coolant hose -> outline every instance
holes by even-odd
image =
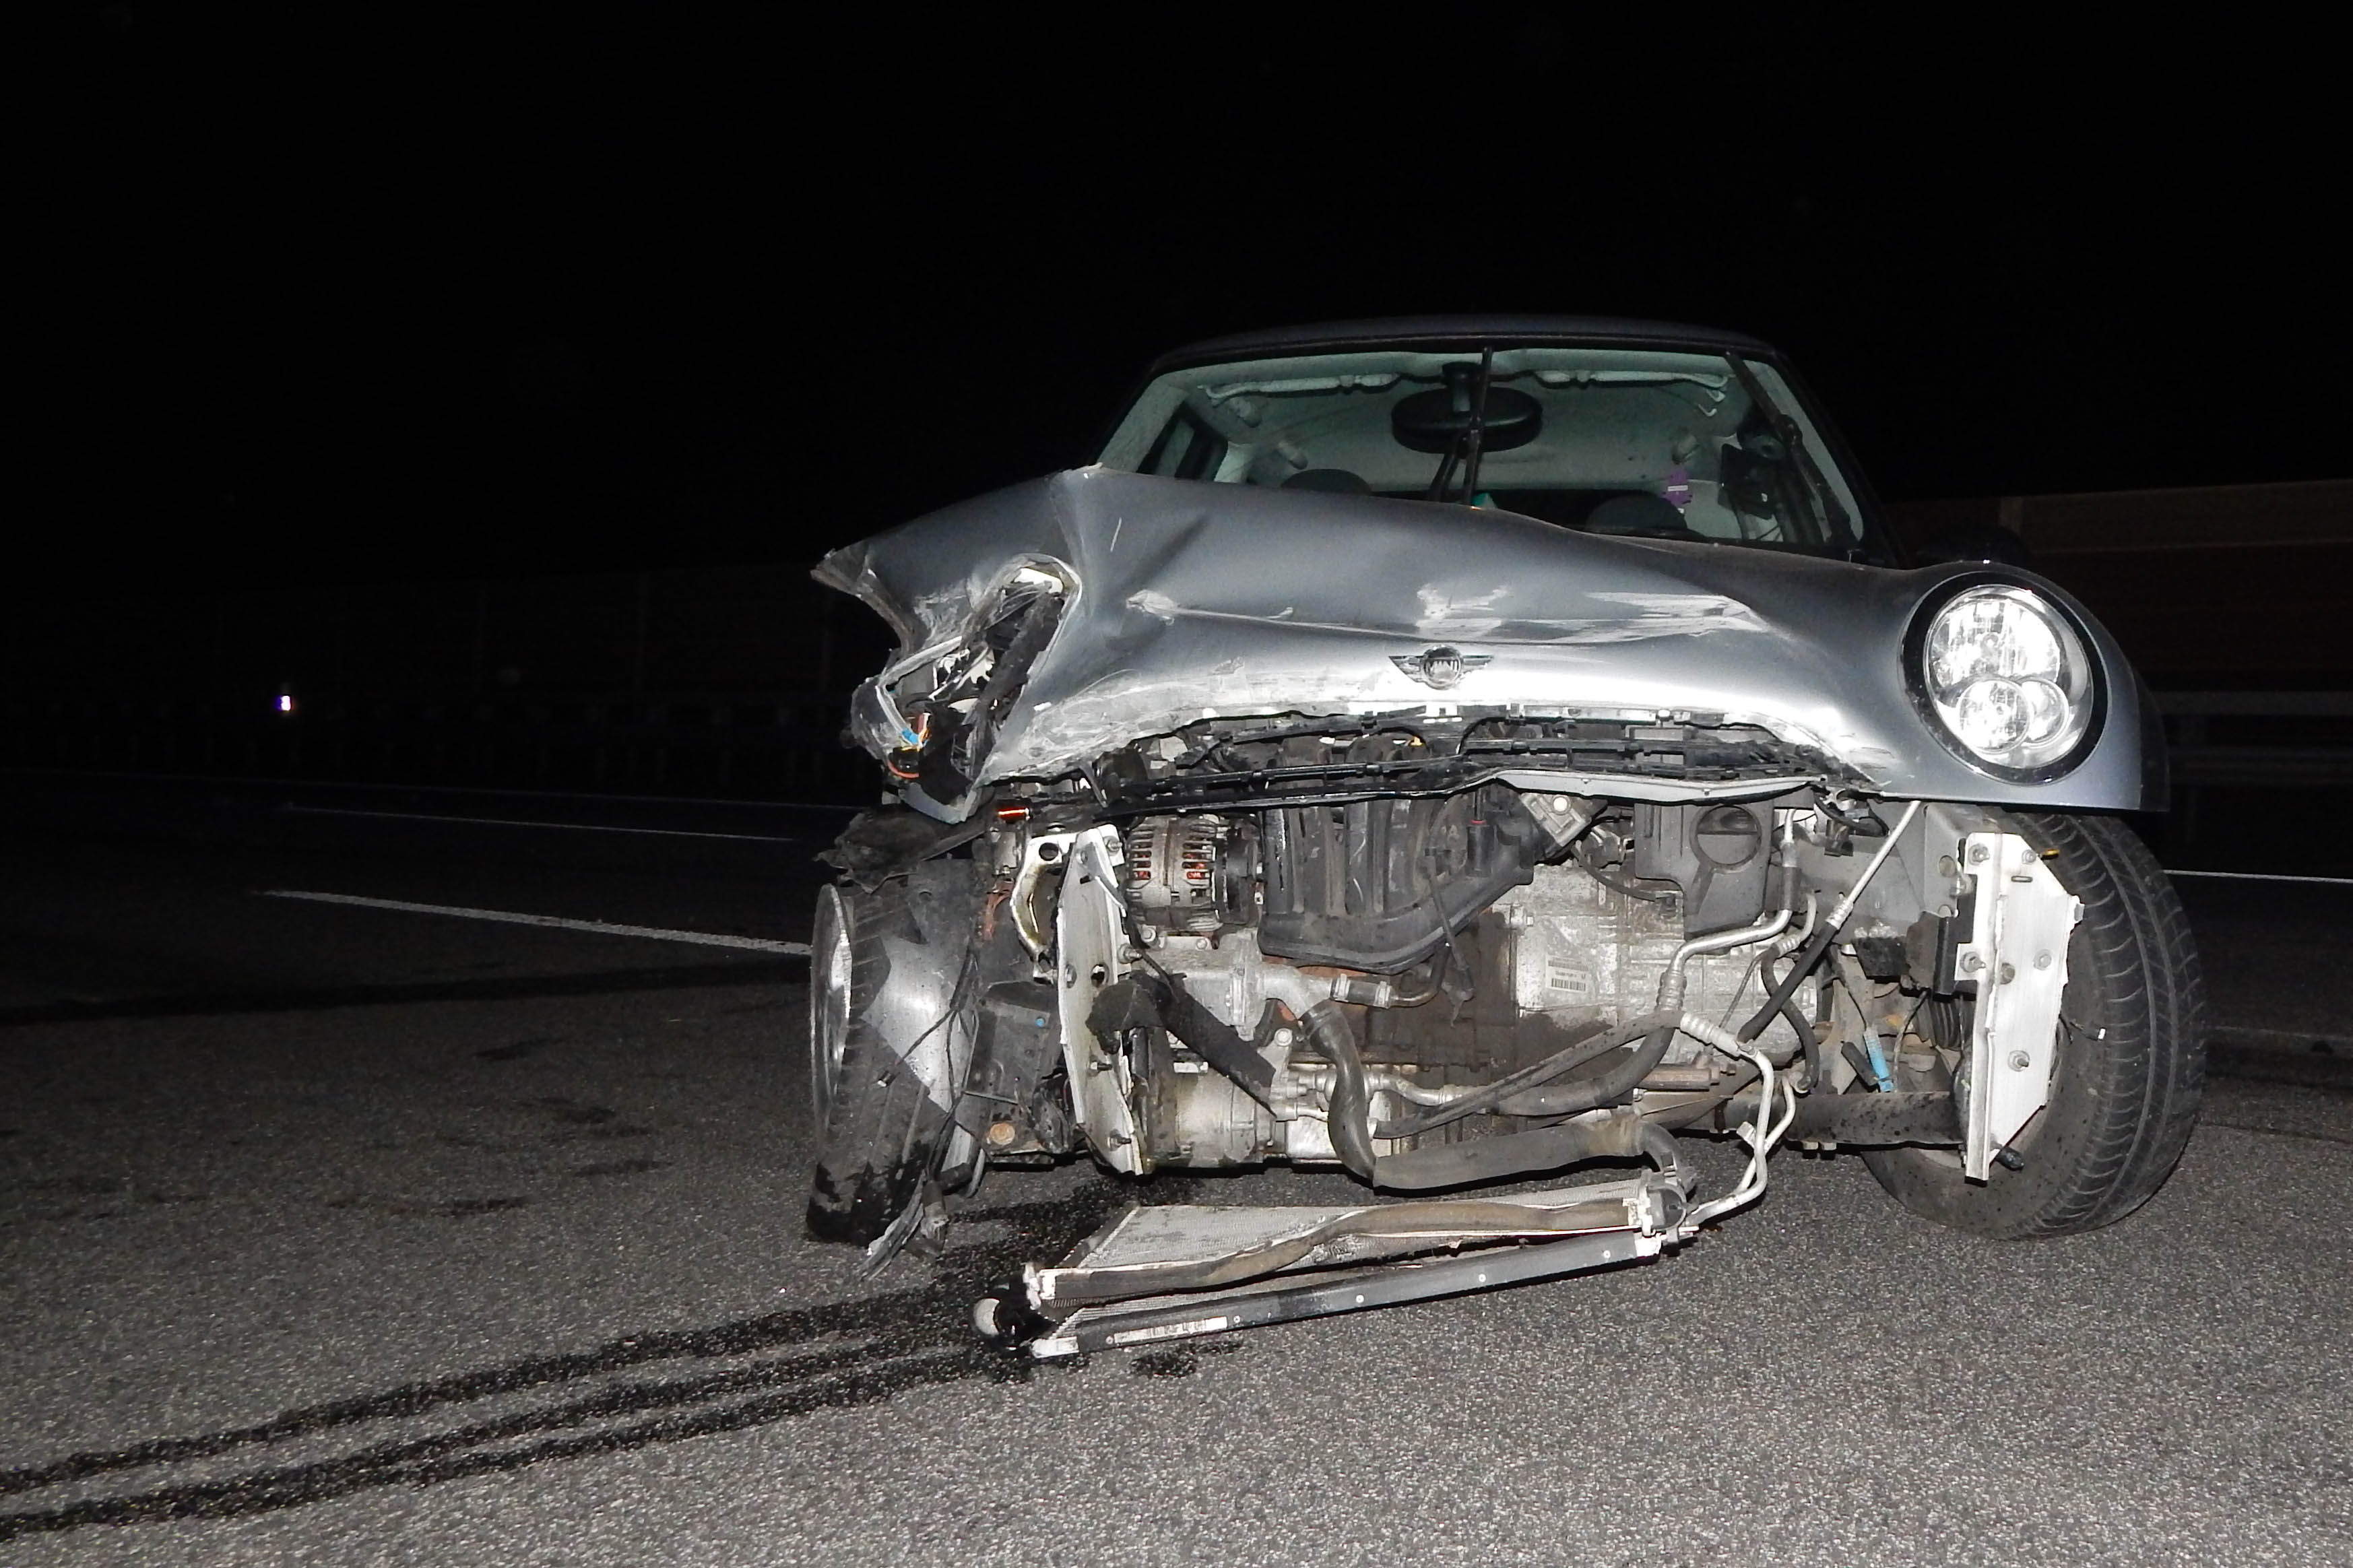
[[[1695,1177],[1672,1132],[1630,1108],[1618,1108],[1600,1116],[1512,1134],[1434,1146],[1380,1159],[1375,1168],[1375,1185],[1387,1190],[1430,1190],[1552,1171],[1601,1158],[1645,1157],[1686,1196],[1695,1189]]]
[[[1327,1001],[1310,1007],[1300,1021],[1308,1039],[1334,1067],[1326,1116],[1333,1150],[1349,1173],[1372,1185],[1389,1190],[1427,1190],[1558,1168],[1601,1157],[1647,1156],[1685,1193],[1693,1189],[1692,1174],[1670,1131],[1621,1108],[1597,1121],[1573,1121],[1505,1136],[1437,1146],[1376,1159],[1366,1077],[1353,1022],[1340,1004]],[[1629,1059],[1604,1077],[1561,1090],[1565,1116],[1590,1111],[1622,1098],[1662,1060],[1678,1028],[1676,1016],[1659,1012],[1633,1022],[1636,1027],[1655,1024]],[[1635,1037],[1630,1028],[1620,1032],[1622,1038]]]
[[[1785,1001],[1780,1007],[1780,1016],[1792,1027],[1795,1044],[1789,1050],[1770,1052],[1778,1067],[1785,1065],[1799,1053],[1809,1051],[1816,1042],[1815,1032],[1792,1002]],[[1766,957],[1759,967],[1769,996],[1777,984],[1774,959]]]
[[[1798,953],[1787,976],[1772,989],[1765,1004],[1737,1032],[1737,1039],[1744,1044],[1757,1039],[1794,994],[1798,987],[1836,942],[1866,889],[1920,813],[1923,802],[1913,800],[1891,829],[1859,878],[1822,919],[1810,940]],[[1801,1043],[1809,1031],[1799,1030]]]
[[[1600,1077],[1529,1091],[1512,1097],[1512,1115],[1572,1116],[1621,1100],[1664,1059],[1676,1033],[1676,1025],[1671,1021],[1641,1037],[1641,1043],[1627,1059]],[[1673,1018],[1675,1014],[1648,1015],[1641,1023],[1662,1016]]]
[[[1661,1173],[1675,1183],[1687,1196],[1696,1190],[1696,1173],[1683,1158],[1680,1145],[1670,1130],[1658,1123],[1646,1121],[1641,1123],[1640,1134],[1640,1151],[1652,1162]]]
[[[1630,1108],[1620,1108],[1602,1117],[1499,1136],[1430,1146],[1378,1160],[1372,1184],[1388,1191],[1432,1190],[1557,1170],[1599,1158],[1626,1158],[1642,1155],[1662,1159],[1651,1146],[1651,1131],[1672,1146],[1673,1138],[1662,1129],[1652,1129]],[[1664,1157],[1671,1164],[1676,1158],[1671,1147]]]
[[[1352,1021],[1337,1003],[1325,1000],[1310,1007],[1301,1020],[1309,1039],[1334,1067],[1334,1081],[1328,1099],[1327,1124],[1333,1147],[1345,1168],[1367,1184],[1374,1180],[1375,1162],[1370,1130],[1370,1102],[1365,1070]]]
[[[1519,1110],[1535,1088],[1649,1035],[1658,1026],[1672,1027],[1678,1015],[1662,1010],[1639,1016],[1618,1029],[1582,1038],[1570,1047],[1495,1082],[1480,1086],[1455,1099],[1414,1116],[1382,1124],[1374,1135],[1385,1139],[1416,1137],[1469,1115],[1500,1108],[1507,1102],[1514,1107],[1512,1114],[1553,1116],[1567,1113],[1545,1103],[1537,1110]],[[1592,1109],[1589,1100],[1580,1108]]]
[[[1737,1038],[1744,1042],[1756,1040],[1784,1008],[1788,1006],[1799,986],[1837,939],[1840,927],[1826,920],[1794,957],[1788,973],[1772,989],[1765,1003],[1737,1032]],[[1800,1030],[1801,1042],[1807,1032]]]

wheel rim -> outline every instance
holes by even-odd
[[[819,895],[812,952],[809,999],[810,1079],[813,1110],[821,1131],[828,1120],[846,1047],[853,966],[851,942],[839,889],[828,886]]]

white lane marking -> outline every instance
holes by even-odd
[[[805,956],[811,952],[807,943],[572,919],[519,912],[449,906],[316,891],[284,889],[257,889],[259,896],[549,928]]]
[[[2238,1026],[2218,1025],[2210,1026],[2209,1037],[2230,1044],[2253,1037],[2295,1042],[2300,1047],[2324,1044],[2333,1048],[2343,1047],[2353,1049],[2353,1041],[2316,1030],[2306,1031]]]
[[[2341,886],[2353,887],[2353,878],[2207,870],[2168,869],[2168,874],[2174,877],[2201,878]]]
[[[786,837],[667,829],[509,819],[484,818],[440,814],[411,813],[354,808],[337,808],[288,805],[280,808],[289,813],[337,816],[474,825],[630,834],[783,844],[796,841]]]
[[[530,798],[631,802],[668,805],[703,805],[751,809],[856,813],[861,806],[828,803],[799,803],[710,797],[650,796],[601,793],[521,790],[473,785],[441,785],[416,784],[391,785],[357,781],[294,780],[211,774],[191,774],[116,770],[65,769],[0,765],[0,774],[33,778],[54,777],[99,778],[141,782],[190,782],[216,785],[232,784],[262,786],[274,791],[300,789]]]

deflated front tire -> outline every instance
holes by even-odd
[[[955,1134],[944,1088],[926,1081],[910,1059],[923,1033],[949,1027],[947,1006],[976,906],[967,861],[932,862],[871,892],[854,886],[829,886],[819,894],[812,946],[809,1010],[812,1098],[818,1130],[818,1151],[807,1217],[808,1231],[817,1239],[866,1245],[881,1237],[940,1171]]]

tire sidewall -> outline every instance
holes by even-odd
[[[2178,1156],[2189,1122],[2177,1101],[2202,1080],[2202,1042],[2196,1003],[2196,959],[2179,913],[2179,904],[2155,859],[2120,821],[2016,815],[2000,823],[2052,858],[2063,885],[2084,903],[2084,915],[2071,934],[2050,1100],[2012,1142],[2023,1166],[1993,1165],[1986,1183],[1968,1182],[1954,1151],[1903,1148],[1865,1151],[1865,1162],[1881,1183],[1908,1208],[1937,1222],[1979,1235],[2011,1237],[2083,1231],[2121,1217],[2152,1194]],[[2157,1005],[2150,971],[2167,965],[2188,988],[2189,1007]]]

